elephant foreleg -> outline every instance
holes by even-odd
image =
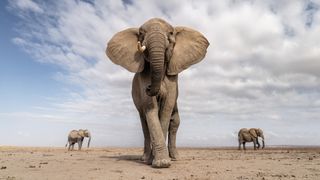
[[[243,149],[246,150],[245,143],[246,142],[241,143],[243,144]]]
[[[258,138],[256,138],[257,148],[259,149],[260,148],[260,144]]]
[[[69,142],[68,147],[68,151],[70,151],[71,146],[71,142]]]
[[[168,136],[169,125],[170,125],[173,114],[173,113],[175,106],[175,97],[174,99],[175,93],[173,93],[165,97],[164,97],[160,100],[159,105],[160,103],[160,110],[159,115],[161,126],[165,140],[165,142]]]
[[[74,150],[74,144],[76,143],[72,142],[72,143],[71,147],[72,145],[71,150]]]
[[[258,149],[257,148],[256,145],[257,147],[256,143],[257,145],[256,140],[256,138],[254,138],[253,141],[254,146],[254,150]]]
[[[170,160],[167,147],[166,148],[165,139],[162,130],[158,114],[158,109],[156,99],[157,98],[153,97],[151,102],[148,106],[149,109],[147,110],[146,115],[147,124],[149,131],[152,145],[152,149],[154,157],[152,164],[153,167],[160,168],[169,167],[170,165]]]
[[[176,147],[176,136],[178,128],[180,124],[180,119],[178,111],[177,104],[176,104],[174,109],[172,115],[169,126],[168,146],[169,151],[169,155],[172,160],[177,160],[179,157]]]
[[[78,150],[81,150],[83,141],[83,138],[82,138],[78,140]]]
[[[140,118],[143,132],[144,138],[144,150],[143,154],[141,158],[142,161],[147,162],[147,164],[151,164],[153,159],[151,146],[150,133],[147,125],[146,118],[144,113],[139,111]]]

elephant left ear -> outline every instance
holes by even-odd
[[[256,132],[256,129],[250,129],[249,132],[253,137],[257,138],[258,136]]]
[[[207,39],[199,32],[195,30],[185,27],[175,27],[176,36],[175,37],[175,44],[172,55],[171,59],[170,59],[167,71],[168,76],[169,75],[175,75],[186,69],[192,65],[197,63],[199,62],[205,57],[209,43]]]
[[[83,129],[79,129],[78,134],[83,137],[84,135],[84,130]]]

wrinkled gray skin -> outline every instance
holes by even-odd
[[[178,73],[192,65],[201,61],[204,57],[209,43],[205,37],[200,33],[192,29],[184,27],[174,27],[163,20],[158,18],[153,18],[146,22],[139,28],[130,28],[116,33],[108,43],[106,51],[107,55],[113,63],[120,65],[130,71],[136,73],[133,80],[132,87],[132,98],[140,116],[144,137],[144,152],[142,156],[142,160],[153,166],[151,167],[161,168],[170,167],[171,160],[175,160],[179,157],[176,148],[176,135],[180,121],[177,104],[178,90]],[[138,40],[146,49],[143,51],[139,50]],[[168,147],[166,147],[166,140],[168,137]]]
[[[246,142],[253,142],[254,144],[254,150],[259,149],[260,147],[259,140],[258,142],[258,137],[261,137],[262,139],[262,148],[266,147],[265,146],[263,131],[261,129],[257,128],[245,129],[247,128],[241,128],[238,134],[239,148],[238,146],[239,151],[241,148],[241,144],[243,144],[243,149],[246,150],[245,145]]]
[[[68,151],[69,150],[73,150],[74,148],[74,144],[77,143],[78,143],[78,150],[81,150],[83,141],[85,136],[89,138],[87,148],[89,148],[90,143],[91,139],[91,135],[89,131],[87,129],[85,130],[80,129],[78,130],[73,130],[69,133],[68,138],[67,144],[65,146],[66,148],[69,143]]]

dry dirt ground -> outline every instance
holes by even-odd
[[[66,179],[104,179],[108,180],[127,179],[152,179],[156,180],[161,179],[183,179],[215,179],[219,180],[230,179],[312,179],[320,179],[320,148],[267,148],[264,150],[252,151],[254,150],[240,151],[233,149],[209,148],[179,148],[180,160],[173,162],[170,168],[162,169],[155,169],[141,162],[139,158],[142,153],[142,148],[95,148],[87,150],[69,152],[62,148],[11,147],[0,147],[0,179],[55,179],[59,180]]]

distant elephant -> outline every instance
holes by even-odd
[[[243,128],[239,131],[238,135],[239,147],[238,149],[240,150],[241,148],[241,144],[243,144],[243,149],[246,150],[245,145],[246,142],[253,142],[254,144],[254,150],[257,150],[255,149],[260,148],[260,143],[259,145],[258,137],[261,137],[262,139],[262,144],[263,142],[262,148],[266,147],[265,146],[263,131],[259,128],[252,128],[248,130],[249,129]],[[257,148],[256,146],[257,144]]]
[[[180,121],[177,104],[178,90],[178,73],[199,62],[205,57],[209,41],[200,33],[192,29],[185,27],[173,27],[164,20],[157,18],[153,18],[144,23],[140,28],[130,28],[119,32],[114,35],[107,45],[106,54],[112,62],[121,66],[131,72],[135,73],[132,85],[132,97],[135,105],[140,117],[144,136],[144,152],[142,156],[142,160],[152,165],[152,167],[160,168],[169,167],[172,162],[169,161],[178,159],[178,154],[176,148],[176,135]],[[168,149],[166,146],[166,139],[168,136]]]
[[[90,143],[91,139],[91,135],[89,131],[87,129],[83,130],[84,129],[80,129],[78,130],[73,130],[69,133],[68,138],[67,144],[65,146],[66,148],[69,143],[68,151],[69,149],[70,151],[70,147],[72,151],[74,148],[74,144],[77,143],[78,143],[78,150],[81,150],[83,141],[85,136],[89,138],[87,147],[89,148]]]

